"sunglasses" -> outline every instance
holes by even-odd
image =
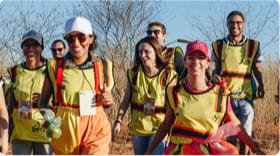
[[[160,30],[148,30],[146,31],[147,35],[151,35],[153,33],[157,35],[162,31]]]
[[[69,35],[65,36],[65,40],[69,43],[71,44],[72,43],[75,41],[75,37],[76,39],[77,37],[80,42],[81,43],[85,42],[87,39],[86,35],[82,34],[78,34],[76,35]]]
[[[64,48],[51,48],[52,52],[56,52],[57,51],[61,52],[63,49]]]

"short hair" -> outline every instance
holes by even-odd
[[[63,44],[63,48],[66,48],[66,45],[64,41],[60,39],[56,39],[58,40],[53,41],[51,45],[51,49],[57,42],[61,42]]]
[[[156,54],[156,61],[157,65],[162,65],[160,66],[166,67],[168,66],[167,61],[163,58],[161,54],[162,50],[162,49],[159,43],[156,38],[155,38],[152,36],[147,36],[143,38],[139,41],[138,42],[135,47],[135,51],[134,58],[135,56],[134,62],[134,66],[138,66],[138,65],[142,64],[142,62],[139,56],[139,48],[141,43],[147,43],[152,46]]]
[[[156,26],[160,26],[162,30],[163,34],[166,34],[166,28],[162,23],[158,22],[153,22],[149,24],[148,27],[149,30],[149,27]]]
[[[227,19],[227,23],[229,19],[229,18],[234,15],[238,15],[241,16],[242,20],[245,21],[245,19],[243,15],[240,11],[235,10],[233,11],[232,11],[228,14]]]

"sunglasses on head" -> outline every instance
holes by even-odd
[[[87,38],[86,39],[86,35],[82,34],[78,34],[76,35],[66,35],[65,38],[66,41],[71,44],[72,43],[75,41],[75,37],[76,39],[77,37],[80,42],[81,43],[85,42]]]
[[[151,35],[153,33],[157,35],[162,31],[160,30],[148,30],[146,31],[147,35]]]
[[[52,50],[51,48],[52,52],[56,52],[57,51],[61,52],[63,49],[64,48],[52,48]]]

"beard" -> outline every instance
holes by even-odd
[[[231,31],[230,30],[229,36],[234,38],[237,37],[242,36],[243,32],[242,34],[242,31],[238,32],[239,33],[235,33]]]

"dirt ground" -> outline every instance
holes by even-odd
[[[253,127],[254,129],[252,138],[264,152],[268,155],[275,155],[279,153],[279,121],[276,121],[278,122],[265,124],[257,123],[255,122]],[[112,143],[112,147],[110,151],[109,155],[134,155],[132,142],[131,137],[128,133],[128,129],[127,126],[123,125],[122,124],[122,128],[121,132],[114,142]],[[11,149],[11,145],[9,145],[9,155],[11,155],[12,154]],[[253,152],[252,155],[254,155]]]

